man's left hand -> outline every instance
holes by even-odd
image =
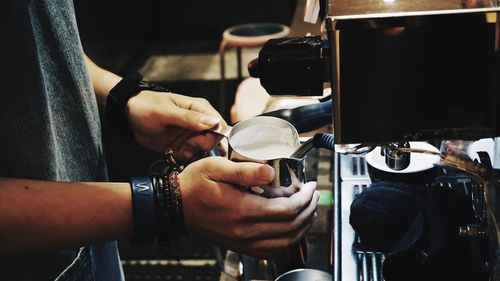
[[[174,93],[143,91],[128,101],[126,110],[135,139],[142,145],[157,152],[161,152],[166,148],[171,148],[175,151],[175,156],[184,161],[197,159],[204,152],[208,151],[214,148],[220,139],[217,135],[208,132],[206,131],[218,125],[227,126],[223,118],[211,105],[206,99],[185,96]]]

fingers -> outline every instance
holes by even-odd
[[[233,245],[228,245],[228,249],[232,250],[250,255],[257,258],[271,258],[286,250],[290,252],[296,252],[298,247],[300,247],[300,240],[303,239],[311,227],[313,223],[316,216],[314,218],[308,221],[305,226],[292,233],[286,236],[266,238],[267,239],[261,239],[242,241]]]
[[[274,187],[267,190],[266,191],[266,197],[272,198],[281,197],[289,197],[301,189],[302,183],[298,184],[293,182],[290,186],[286,186]]]
[[[216,126],[221,122],[226,123],[217,111],[216,111],[206,99],[189,97],[175,94],[171,94],[171,98],[177,106],[173,113],[173,118],[171,121],[176,125],[196,131],[207,130]]]
[[[275,177],[275,171],[270,165],[248,162],[239,162],[239,163],[228,160],[221,157],[212,157],[206,160],[212,163],[205,165],[205,172],[209,178],[213,180],[213,181],[224,182],[247,187],[258,186],[268,184]]]
[[[253,256],[263,258],[268,258],[280,251],[293,249],[300,239],[302,239],[307,233],[317,217],[316,209],[319,198],[319,192],[315,191],[312,199],[308,207],[301,212],[291,223],[282,222],[268,223],[256,223],[256,225],[250,226],[242,232],[247,234],[233,246],[242,252],[246,251]]]
[[[316,182],[310,182],[303,185],[300,190],[289,197],[281,197],[269,199],[258,196],[247,196],[245,203],[240,206],[245,209],[240,211],[246,214],[245,219],[249,220],[258,221],[282,220],[291,221],[303,210],[309,205],[313,197],[316,186]],[[274,169],[268,165],[248,162],[235,162],[219,157],[211,157],[204,160],[204,172],[209,179],[218,182],[224,182],[246,187],[261,186],[265,185],[272,181],[275,175]]]
[[[201,131],[210,129],[216,126],[221,122],[222,118],[213,115],[209,115],[191,110],[182,108],[177,108],[167,116],[168,120],[166,122],[174,125],[189,129],[195,131]]]
[[[140,94],[133,98],[135,102],[133,107],[137,109],[136,112],[141,112],[148,117],[153,116],[158,119],[165,125],[171,125],[195,131],[207,130],[216,126],[220,123],[226,123],[221,116],[210,104],[207,100],[200,98],[196,98],[170,93],[161,93],[161,96],[157,93],[149,91],[144,91]],[[149,112],[148,114],[144,114],[144,112]]]
[[[257,204],[258,208],[249,208],[247,211],[247,218],[257,222],[260,221],[292,221],[305,209],[313,202],[314,206],[313,207],[315,210],[318,196],[320,195],[315,193],[317,182],[308,182],[301,187],[299,191],[289,197],[281,197],[268,199],[260,197],[253,199],[260,202],[254,202],[251,204]],[[313,197],[317,199],[313,201]]]
[[[295,243],[305,235],[310,228],[315,216],[319,193],[315,191],[316,183],[310,182],[301,186],[298,192],[286,198],[266,198],[250,193],[240,192],[234,185],[247,187],[263,185],[274,177],[274,169],[266,165],[256,163],[244,162],[236,163],[221,157],[210,157],[191,163],[180,176],[180,180],[183,191],[186,221],[191,231],[199,233],[228,248],[240,252],[263,257],[284,249]],[[202,212],[193,212],[202,204]],[[203,197],[199,193],[202,186],[210,188],[203,188]],[[211,221],[215,217],[220,219]],[[226,223],[220,225],[221,220]],[[220,226],[214,229],[214,225]]]
[[[196,150],[199,151],[208,151],[212,149],[216,146],[218,142],[218,138],[213,134],[207,133],[209,134],[201,134],[194,136],[188,140],[188,144]]]
[[[218,112],[205,99],[189,97],[171,93],[163,93],[159,94],[151,91],[142,91],[140,94],[135,96],[128,101],[128,112],[135,137],[138,142],[144,146],[157,151],[162,151],[164,148],[169,147],[175,150],[177,156],[187,161],[196,158],[215,147],[219,140],[215,135],[207,133],[207,130],[226,123]]]
[[[246,225],[245,230],[246,238],[251,239],[261,239],[263,238],[288,236],[293,235],[297,232],[299,232],[306,227],[308,227],[309,223],[314,219],[316,215],[317,203],[319,199],[319,192],[315,190],[313,197],[308,206],[299,213],[293,220],[258,222],[252,224]]]

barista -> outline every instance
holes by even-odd
[[[42,1],[26,1],[6,0],[0,4],[0,37],[5,38],[0,47],[0,121],[0,266],[0,280],[124,280],[114,239],[131,239],[137,246],[151,243],[158,238],[169,241],[186,233],[200,235],[220,246],[260,257],[267,257],[295,243],[305,234],[314,217],[318,196],[314,183],[304,185],[299,192],[287,198],[268,199],[242,191],[236,188],[267,184],[274,176],[274,170],[268,166],[254,163],[235,163],[219,157],[212,157],[194,162],[178,173],[181,169],[164,175],[162,189],[148,177],[134,178],[129,182],[108,182],[98,109],[116,122],[114,127],[144,146],[158,152],[171,147],[176,160],[190,161],[196,155],[213,147],[217,140],[203,131],[219,124],[225,125],[224,121],[207,101],[166,92],[157,93],[158,89],[131,76],[122,78],[101,68],[85,57],[78,34],[73,4],[70,0]],[[173,197],[159,196],[164,187],[175,192]],[[117,94],[110,98],[110,90]]]

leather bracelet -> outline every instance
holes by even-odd
[[[171,207],[170,189],[169,191],[168,188],[165,188],[164,182],[162,177],[155,178],[158,184],[156,187],[157,193],[158,208],[157,223],[157,241],[160,246],[165,246],[169,245],[172,234],[171,226],[172,224],[169,211]]]
[[[131,180],[132,200],[133,216],[133,234],[131,240],[131,244],[135,246],[143,246],[151,244],[154,242],[156,236],[155,217],[156,212],[155,203],[155,194],[152,182],[149,177],[133,177]]]
[[[185,168],[174,159],[172,149],[165,149],[163,159],[155,162],[151,165],[149,171],[154,183],[155,197],[157,206],[156,221],[157,241],[160,247],[166,247],[170,244],[172,240],[178,240],[188,234],[184,221],[181,190],[179,184],[178,174]]]
[[[129,99],[144,90],[147,90],[159,92],[169,92],[169,90],[159,85],[142,80],[143,76],[137,73],[131,73],[118,82],[110,91],[107,97],[105,107],[106,119],[110,127],[114,129],[120,133],[128,136],[132,136],[132,132],[126,111],[126,106]]]

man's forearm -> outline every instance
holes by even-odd
[[[82,183],[54,182],[20,179],[0,178],[0,257],[61,249],[74,248],[92,243],[131,237],[132,231],[132,214],[130,184],[126,183]]]
[[[100,108],[103,108],[105,106],[106,98],[111,88],[115,86],[121,79],[121,77],[96,65],[95,63],[86,56],[85,61],[87,66],[97,99]]]

